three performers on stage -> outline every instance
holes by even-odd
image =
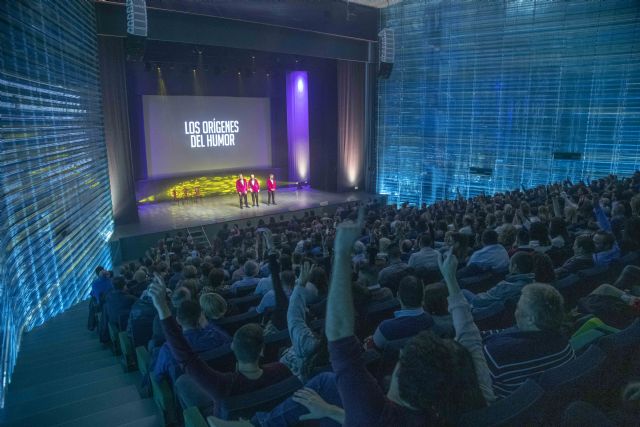
[[[240,208],[246,207],[249,208],[247,194],[251,192],[252,206],[259,207],[259,202],[260,182],[252,173],[249,180],[245,179],[241,173],[236,181],[236,189],[239,199]],[[276,182],[273,174],[270,174],[267,180],[268,201],[266,205],[275,204],[275,198]]]

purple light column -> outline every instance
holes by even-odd
[[[287,103],[287,120],[288,142],[289,164],[289,181],[298,182],[309,180],[309,124],[308,101],[308,77],[306,71],[294,71],[287,73],[286,79]]]

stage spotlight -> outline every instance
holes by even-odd
[[[357,191],[359,189],[358,186],[355,186],[354,189],[355,190]]]

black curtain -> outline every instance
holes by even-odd
[[[99,36],[98,40],[104,124],[104,133],[107,150],[109,175],[114,222],[119,225],[138,221],[138,217],[136,200],[130,139],[124,44],[123,38]]]

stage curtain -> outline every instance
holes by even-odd
[[[98,36],[100,67],[100,76],[102,92],[104,123],[104,135],[107,149],[109,177],[114,221],[117,225],[134,222],[138,220],[130,141],[130,136],[124,46],[123,38]]]
[[[342,191],[351,190],[357,186],[361,186],[363,177],[365,120],[365,64],[357,62],[338,60],[337,64],[338,98],[338,189]]]

